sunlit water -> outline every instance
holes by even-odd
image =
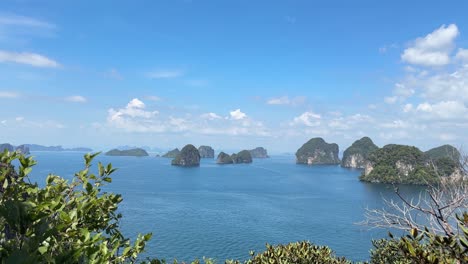
[[[364,208],[382,208],[382,197],[395,198],[391,186],[363,183],[358,180],[359,170],[344,169],[338,166],[308,166],[295,164],[294,156],[274,156],[269,159],[255,159],[253,164],[217,165],[214,160],[203,159],[199,168],[183,168],[171,166],[170,159],[150,157],[110,157],[101,155],[96,158],[96,162],[111,163],[119,169],[113,176],[113,181],[107,189],[123,195],[124,199],[120,207],[123,217],[121,225],[125,235],[134,238],[139,233],[153,232],[153,237],[144,255],[168,259],[191,260],[205,256],[222,261],[226,259],[247,259],[249,250],[262,251],[267,243],[274,244],[305,240],[318,244],[330,246],[339,255],[354,260],[368,260],[372,239],[387,237],[387,231],[372,229],[354,224],[364,219]],[[38,161],[30,178],[42,185],[48,173],[52,173],[69,178],[83,166],[82,153],[64,152],[32,152]],[[415,194],[419,188],[406,186],[402,190],[408,194]]]

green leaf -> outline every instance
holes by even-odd
[[[42,255],[47,252],[48,247],[46,246],[40,246],[42,247],[38,247],[38,250],[41,255]]]

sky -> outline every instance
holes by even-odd
[[[0,5],[0,141],[14,144],[31,143],[71,147],[86,146],[103,150],[122,145],[147,146],[169,149],[189,144],[213,146],[216,150],[237,150],[262,146],[272,153],[295,152],[307,139],[321,136],[328,142],[339,143],[341,151],[363,136],[370,136],[379,147],[390,143],[414,145],[424,150],[444,144],[462,147],[467,146],[468,107],[468,1],[462,1],[227,1],[176,0],[168,1],[54,1],[1,0]]]

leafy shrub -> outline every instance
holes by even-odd
[[[140,235],[133,244],[121,234],[118,223],[121,216],[117,211],[118,206],[122,199],[121,195],[103,192],[101,188],[112,181],[110,175],[116,170],[109,164],[105,166],[98,162],[98,174],[91,173],[91,162],[98,153],[84,155],[85,168],[75,174],[71,182],[56,175],[49,175],[46,180],[45,187],[41,188],[36,184],[31,184],[28,176],[36,162],[31,158],[18,153],[6,151],[0,154],[0,221],[0,258],[3,263],[111,263],[134,262],[140,252],[144,250],[145,244],[150,238],[152,234]],[[11,164],[18,161],[20,165],[17,172]]]
[[[460,229],[460,233],[455,235],[447,235],[445,236],[433,234],[427,230],[424,232],[420,233],[415,229],[411,230],[410,234],[402,238],[396,239],[390,234],[391,239],[384,239],[373,241],[374,248],[371,252],[371,263],[379,264],[382,263],[399,263],[403,264],[410,263],[425,263],[429,264],[444,263],[468,263],[468,215],[466,212],[463,217],[458,219]]]

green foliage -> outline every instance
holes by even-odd
[[[279,264],[283,263],[288,264],[288,263],[303,264],[351,264],[352,262],[342,257],[337,257],[331,249],[325,246],[318,246],[306,241],[291,243],[284,245],[278,245],[274,246],[267,244],[265,251],[258,254],[252,251],[250,253],[251,258],[245,261],[233,260],[226,260],[224,264]],[[166,264],[166,260],[153,259],[149,259],[141,264]],[[203,258],[203,262],[206,264],[214,264],[215,262],[213,259]],[[192,262],[192,264],[200,264],[199,259]],[[180,263],[175,259],[172,263],[176,264]]]
[[[134,262],[139,253],[143,251],[146,243],[150,238],[152,234],[140,235],[133,244],[120,233],[118,222],[121,216],[117,211],[119,203],[123,200],[120,195],[104,192],[101,188],[113,180],[109,177],[115,170],[110,164],[105,165],[98,163],[98,174],[91,172],[91,162],[99,153],[84,155],[85,165],[84,169],[76,173],[71,182],[56,175],[49,175],[46,180],[45,187],[41,188],[36,184],[30,184],[28,176],[36,162],[31,158],[15,152],[11,153],[6,151],[0,154],[0,210],[0,255],[1,263],[113,263]],[[18,171],[11,165],[16,161],[20,161]]]
[[[123,150],[113,149],[105,153],[105,155],[112,156],[135,156],[139,157],[144,156],[148,156],[148,154],[146,151],[146,150],[139,148],[134,148],[136,149]]]
[[[342,257],[337,257],[331,249],[325,246],[318,246],[306,241],[302,241],[283,245],[272,246],[267,244],[267,250],[258,254],[251,252],[251,258],[243,263],[246,264],[261,264],[284,263],[309,264],[309,263],[326,264],[350,264],[351,262]],[[231,260],[232,261],[226,261],[227,264],[239,264],[243,262]]]
[[[329,144],[325,142],[322,138],[312,138],[297,150],[296,155],[296,159],[297,163],[303,164],[307,164],[309,156],[314,158],[314,164],[339,164],[340,162],[338,157],[338,153],[339,149],[338,145],[334,143]]]
[[[364,181],[388,183],[419,184],[434,184],[439,181],[437,174],[433,167],[427,163],[425,155],[417,147],[402,145],[391,144],[371,152],[368,158],[374,169],[369,173],[360,175],[360,179]]]
[[[187,144],[187,145],[183,147],[179,154],[172,160],[171,164],[177,166],[189,167],[198,166],[200,165],[200,155],[198,149],[196,148],[192,145],[191,144]]]
[[[371,252],[371,263],[402,263],[400,264],[421,263],[433,264],[440,263],[468,263],[468,214],[465,212],[463,217],[458,218],[460,233],[452,236],[444,236],[431,233],[427,230],[421,233],[415,229],[411,230],[410,234],[402,238],[396,239],[390,234],[391,239],[384,239],[373,241],[374,248]]]
[[[347,163],[349,163],[349,159],[354,155],[359,155],[363,159],[358,163],[360,164],[357,164],[359,168],[363,168],[365,163],[368,158],[368,157],[372,152],[377,150],[378,148],[369,137],[364,137],[356,141],[348,148],[343,152],[342,166],[347,167]]]
[[[448,158],[456,162],[460,161],[460,153],[456,148],[452,146],[447,144],[448,145],[443,145],[429,150],[424,153],[426,157],[432,160],[435,160],[443,158]]]

